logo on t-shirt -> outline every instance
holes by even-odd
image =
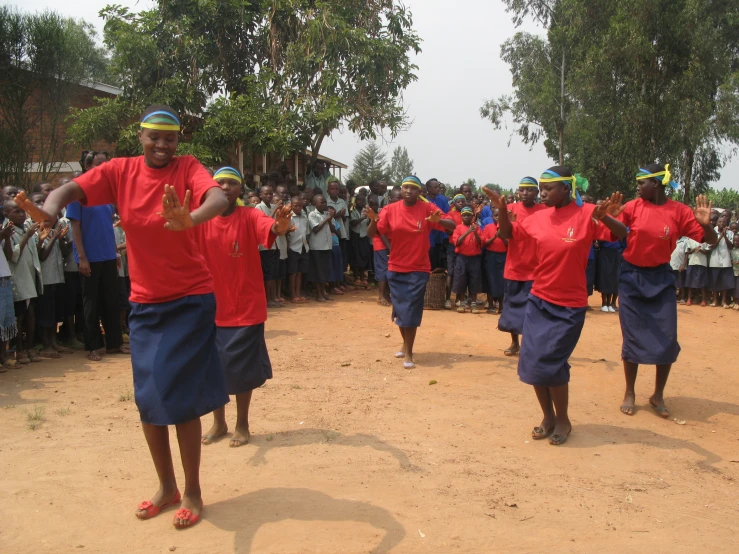
[[[415,232],[422,232],[423,229],[422,228],[423,226],[422,221],[417,221],[417,228]]]
[[[663,227],[664,235],[660,237],[661,239],[665,240],[669,240],[670,238],[670,226],[667,225]]]
[[[235,239],[232,243],[232,251],[230,254],[231,257],[237,258],[242,256],[243,254],[239,252],[239,242]]]
[[[576,240],[574,237],[575,232],[575,228],[573,227],[569,227],[567,231],[567,235],[566,237],[562,237],[562,240],[566,242],[576,242]]]

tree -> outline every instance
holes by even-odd
[[[200,142],[203,149],[213,143],[213,156],[228,157],[238,144],[245,151],[273,151],[285,154],[297,143],[312,150],[314,162],[326,137],[343,125],[364,139],[373,139],[384,129],[394,136],[408,124],[400,95],[416,77],[409,53],[420,51],[420,40],[413,29],[411,13],[397,0],[284,0],[280,2],[257,2],[242,0],[161,0],[155,9],[132,14],[120,6],[109,6],[101,13],[106,20],[105,41],[112,53],[113,66],[123,83],[124,93],[116,102],[127,106],[126,111],[110,105],[102,105],[84,121],[75,130],[78,138],[88,137],[102,127],[95,122],[117,113],[136,112],[151,102],[166,102],[185,116],[185,134],[194,140],[212,111],[233,116],[234,124],[209,128],[209,142]],[[131,119],[122,119],[117,126],[125,139]],[[298,140],[284,140],[289,134]]]
[[[716,208],[728,209],[736,211],[739,210],[739,192],[731,189],[725,189],[717,190],[710,187],[705,193],[707,197],[713,204]]]
[[[596,3],[589,0],[504,0],[517,24],[531,15],[547,29],[546,39],[520,33],[504,44],[502,54],[512,67],[514,95],[484,104],[481,113],[500,128],[504,114],[511,115],[524,142],[532,144],[543,138],[548,154],[589,177],[593,194],[600,195],[620,189],[627,194],[634,192],[636,166],[654,161],[671,164],[675,177],[683,182],[684,199],[692,198],[694,189],[703,190],[717,177],[725,161],[720,147],[739,143],[739,79],[736,74],[739,47],[739,22],[729,0],[623,0]],[[556,53],[561,52],[566,63],[557,63]],[[561,76],[559,92],[556,87],[558,67]]]
[[[410,158],[406,148],[398,146],[394,149],[391,160],[389,171],[389,179],[393,185],[399,185],[405,177],[413,174],[414,164]]]
[[[353,161],[352,168],[348,178],[356,182],[360,187],[368,184],[373,180],[390,180],[386,159],[386,154],[382,152],[379,146],[375,142],[370,142],[358,152]]]
[[[80,83],[91,82],[105,74],[107,62],[104,52],[95,44],[95,32],[89,24],[77,22],[50,11],[30,15],[4,5],[0,10],[0,105],[0,183],[29,186],[31,175],[29,171],[32,160],[37,159],[39,177],[44,180],[59,170],[52,162],[67,158],[68,148],[61,133],[64,120],[69,113],[72,99]]]

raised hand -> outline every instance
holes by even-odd
[[[47,227],[52,227],[56,220],[56,217],[49,214],[41,209],[28,199],[25,191],[20,191],[13,201],[35,222],[43,225]]]
[[[712,207],[712,202],[707,200],[707,198],[703,195],[699,195],[696,199],[696,205],[694,212],[695,217],[699,224],[703,226],[710,226],[710,218]]]
[[[428,222],[434,224],[434,223],[438,223],[442,218],[442,212],[439,208],[429,215],[426,219]]]
[[[14,229],[14,225],[7,220],[6,219],[6,224],[0,230],[0,240],[4,240],[8,238],[12,234]]]
[[[602,204],[608,204],[607,214],[614,218],[616,218],[622,213],[625,208],[625,204],[623,204],[623,194],[617,191],[611,195],[610,199],[606,199]]]
[[[365,216],[372,221],[376,221],[380,218],[379,217],[375,211],[371,208],[366,206],[361,214]]]
[[[162,211],[156,214],[167,220],[164,226],[166,230],[175,231],[181,231],[193,227],[194,223],[189,208],[191,192],[187,190],[183,203],[181,204],[175,189],[169,185],[165,185],[165,189],[162,201]]]
[[[37,232],[40,226],[40,224],[38,223],[34,223],[26,230],[25,235],[30,238],[31,237]]]
[[[69,231],[69,227],[67,226],[63,226],[59,231],[58,238],[61,239],[65,237],[68,233]]]
[[[506,209],[507,204],[506,203],[505,198],[495,191],[487,188],[488,187],[482,187],[482,190],[490,200],[491,204],[492,204],[499,209],[502,210]]]
[[[43,243],[45,240],[51,236],[53,237],[53,229],[52,229],[48,227],[41,227],[38,233],[38,239],[39,243]]]
[[[508,217],[510,222],[516,222],[517,218],[517,213],[509,211],[508,213]]]
[[[275,210],[274,214],[275,222],[272,228],[273,233],[277,235],[283,235],[287,233],[291,226],[291,218],[293,214],[290,206],[282,206]]]

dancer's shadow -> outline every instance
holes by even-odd
[[[265,330],[265,339],[273,339],[282,336],[286,336],[297,335],[297,332],[290,330],[273,329],[271,330]]]
[[[404,538],[406,534],[405,530],[395,518],[385,509],[363,502],[333,498],[321,492],[300,488],[270,488],[255,491],[235,498],[207,505],[207,519],[221,529],[235,533],[234,542],[234,550],[240,552],[251,552],[253,541],[260,528],[264,525],[285,520],[351,522],[366,523],[386,533],[380,542],[372,550],[357,544],[353,550],[380,553],[388,552],[399,544]]]
[[[706,421],[717,414],[722,413],[739,416],[739,406],[735,404],[707,399],[701,398],[679,396],[673,397],[668,396],[666,400],[668,407],[673,414],[679,414],[679,418],[695,421]]]
[[[598,424],[582,424],[575,427],[577,435],[573,435],[573,440],[568,441],[566,445],[575,448],[588,448],[600,446],[604,444],[641,444],[652,447],[668,450],[674,450],[683,449],[692,451],[705,459],[698,463],[713,465],[723,459],[715,453],[709,451],[698,445],[688,441],[664,435],[645,429],[638,429]]]
[[[481,355],[476,353],[471,355],[464,353],[428,352],[414,353],[414,359],[421,367],[439,367],[445,369],[452,369],[455,364],[463,363],[476,362],[489,364],[496,363],[501,366],[510,366],[517,367],[518,357],[505,357],[501,349],[499,356]]]
[[[585,364],[603,364],[605,370],[610,372],[622,367],[621,361],[616,361],[608,360],[604,358],[599,359],[589,358],[579,358],[571,357],[570,360],[571,362]]]
[[[405,452],[383,441],[372,435],[364,434],[345,435],[336,431],[310,428],[291,431],[286,431],[272,435],[270,440],[266,437],[252,437],[251,443],[259,447],[248,463],[255,465],[261,465],[266,463],[266,453],[275,448],[295,447],[316,444],[325,444],[329,443],[342,446],[361,447],[367,446],[378,451],[389,453],[397,460],[401,468],[407,471],[423,471],[419,467],[412,464]]]

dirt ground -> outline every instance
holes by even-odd
[[[92,364],[80,353],[0,374],[0,552],[200,553],[521,552],[735,552],[739,519],[739,372],[732,356],[739,314],[717,308],[679,307],[682,353],[667,386],[667,405],[684,425],[657,417],[646,403],[654,382],[654,368],[646,368],[637,383],[637,413],[629,418],[618,411],[623,392],[618,316],[591,311],[573,359],[570,406],[574,429],[567,445],[556,447],[529,439],[541,416],[532,389],[517,381],[516,360],[502,356],[508,338],[496,330],[497,316],[426,311],[417,342],[417,368],[407,371],[393,356],[400,342],[388,310],[375,304],[375,293],[361,291],[322,306],[313,304],[271,311],[266,331],[275,377],[255,393],[251,414],[252,443],[234,450],[224,441],[203,448],[204,520],[194,528],[177,532],[171,525],[172,509],[145,523],[134,518],[135,506],[154,492],[157,484],[133,401],[130,360],[114,355]],[[233,404],[226,411],[233,424]]]

